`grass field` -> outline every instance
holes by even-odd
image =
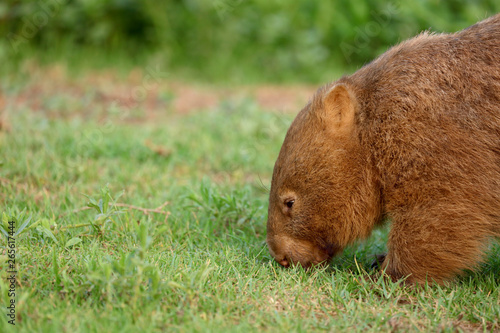
[[[301,268],[283,269],[271,259],[265,244],[268,187],[274,162],[294,113],[268,107],[250,95],[235,99],[222,93],[210,108],[194,106],[181,112],[176,109],[176,91],[165,81],[146,87],[142,71],[123,80],[104,72],[83,82],[42,70],[30,70],[21,75],[2,77],[0,148],[0,206],[4,231],[8,232],[8,222],[14,220],[17,277],[15,285],[15,326],[9,325],[6,306],[10,304],[8,274],[7,239],[4,235],[0,244],[0,305],[1,309],[0,332],[104,332],[311,331],[500,331],[500,246],[494,243],[486,261],[475,274],[470,272],[447,286],[426,286],[411,288],[379,278],[369,268],[374,254],[384,252],[387,229],[378,230],[368,241],[351,246],[327,268],[305,271]],[[306,100],[297,101],[297,110]]]

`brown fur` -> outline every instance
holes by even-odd
[[[319,89],[312,101],[299,113],[288,131],[274,168],[269,205],[267,243],[274,258],[284,266],[297,262],[306,267],[326,261],[356,239],[364,238],[388,216],[392,222],[388,245],[388,253],[382,265],[386,272],[395,279],[408,275],[409,282],[419,282],[429,279],[440,283],[467,269],[474,269],[481,260],[490,240],[500,236],[500,14],[454,34],[434,34],[424,33],[393,48],[352,75]]]

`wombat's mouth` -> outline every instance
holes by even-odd
[[[333,257],[329,255],[317,256],[311,259],[312,258],[297,257],[292,255],[290,256],[285,256],[282,260],[275,259],[280,265],[286,268],[292,266],[299,265],[306,269],[309,269],[315,267],[322,267],[328,265]]]
[[[268,238],[267,242],[271,254],[280,265],[284,267],[288,267],[296,265],[300,265],[306,269],[317,266],[322,266],[327,265],[340,249],[334,245],[329,245],[321,247],[309,241],[293,239],[286,236],[279,236],[272,238]]]
[[[336,254],[338,253],[339,249],[339,248],[333,245],[328,245],[325,247],[323,247],[316,250],[316,259],[306,263],[299,263],[305,268],[310,268],[315,266],[319,266],[319,267],[328,265]]]

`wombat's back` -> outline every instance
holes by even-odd
[[[500,236],[500,14],[457,33],[451,34],[432,34],[424,33],[393,48],[351,76],[339,80],[350,85],[358,96],[359,112],[357,122],[360,129],[360,138],[370,152],[372,162],[379,173],[388,210],[394,210],[411,202],[422,204],[445,197],[456,200],[462,213],[471,213],[474,219],[484,221],[484,229],[493,224],[496,233]]]
[[[390,113],[394,116],[425,118],[449,118],[473,129],[479,126],[495,130],[498,136],[500,117],[500,14],[499,14],[457,33],[451,34],[435,34],[423,33],[394,47],[372,62],[344,80],[352,82],[358,91],[364,117],[378,118]]]

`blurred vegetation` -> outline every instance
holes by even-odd
[[[475,22],[500,11],[499,0],[439,1],[435,0],[401,1],[359,0],[316,1],[304,0],[287,1],[281,0],[169,0],[165,1],[139,0],[3,0],[0,5],[0,33],[5,37],[0,42],[0,60],[12,69],[28,57],[42,61],[58,61],[87,63],[91,66],[105,66],[126,64],[130,66],[144,66],[151,62],[168,66],[169,71],[195,80],[218,81],[266,81],[281,82],[285,81],[316,82],[328,80],[358,67],[384,51],[390,46],[423,30],[444,31],[449,32],[459,30]]]

